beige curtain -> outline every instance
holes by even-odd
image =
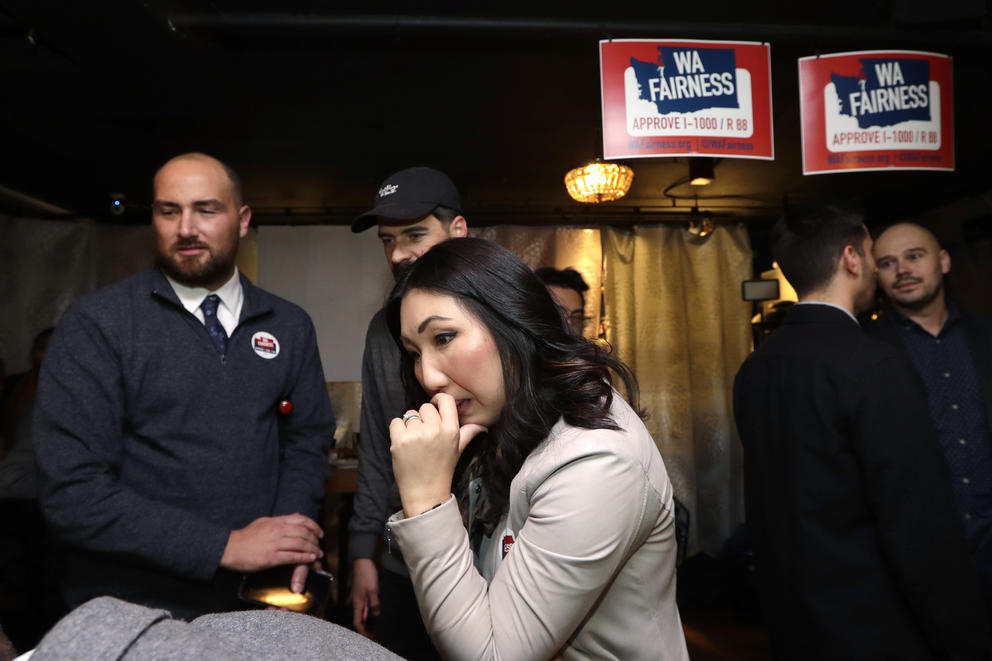
[[[510,249],[532,268],[548,265],[560,268],[571,266],[582,273],[588,284],[586,337],[597,338],[601,300],[594,292],[602,290],[604,335],[617,354],[634,369],[641,386],[641,404],[649,416],[646,423],[658,444],[679,499],[691,512],[689,551],[715,553],[743,519],[743,494],[740,447],[733,424],[731,390],[737,369],[750,350],[750,304],[741,301],[740,282],[752,276],[750,243],[743,225],[731,227],[721,226],[705,239],[692,238],[682,226],[638,227],[631,231],[554,227],[497,226],[472,230],[472,235],[492,240]]]
[[[586,322],[583,335],[590,338],[597,338],[601,304],[600,295],[602,269],[602,247],[600,230],[587,228],[503,226],[495,226],[471,230],[471,235],[498,243],[511,251],[533,269],[550,266],[561,269],[572,267],[580,273],[590,288],[585,297]]]
[[[650,226],[627,231],[603,230],[603,259],[604,323],[607,339],[618,355],[632,367],[640,382],[641,404],[650,417],[645,421],[659,446],[678,498],[691,512],[689,554],[699,551],[713,553],[743,520],[743,492],[741,468],[741,449],[733,423],[731,389],[737,369],[750,350],[750,305],[741,300],[740,282],[751,277],[751,251],[746,228],[720,226],[705,239],[694,238],[681,226]]]

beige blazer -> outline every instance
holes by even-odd
[[[676,550],[672,489],[660,454],[643,423],[617,393],[611,412],[622,431],[580,429],[559,421],[542,444],[531,453],[512,482],[506,526],[477,568],[455,499],[426,513],[404,520],[400,511],[389,519],[390,535],[398,543],[409,569],[427,630],[444,657],[451,660],[501,659],[542,661],[560,654],[566,659],[689,659],[674,595]],[[505,535],[513,537],[503,558]]]

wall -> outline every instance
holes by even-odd
[[[326,381],[359,381],[361,377],[361,361],[366,329],[371,318],[380,307],[392,285],[392,278],[375,231],[371,230],[355,235],[347,227],[333,226],[287,227],[265,226],[258,230],[258,284],[265,289],[298,304],[310,313],[315,325]]]
[[[257,284],[304,307],[313,317],[327,381],[358,381],[365,330],[369,320],[381,304],[392,283],[378,239],[372,230],[355,236],[347,227],[264,227],[242,240],[238,267]],[[134,226],[99,225],[87,223],[0,217],[0,292],[0,355],[8,374],[28,370],[28,350],[36,332],[55,324],[72,301],[96,289],[151,265],[154,240],[150,225]]]

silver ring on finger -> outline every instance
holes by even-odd
[[[416,413],[412,412],[406,412],[402,417],[404,424],[408,424],[412,420],[421,420],[420,416]]]

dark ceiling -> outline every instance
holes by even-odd
[[[471,223],[622,223],[656,221],[687,210],[694,202],[666,197],[663,190],[687,173],[685,159],[631,160],[636,173],[631,193],[619,202],[589,207],[572,202],[561,183],[566,171],[601,155],[598,40],[604,38],[699,38],[765,41],[771,43],[775,161],[727,159],[717,164],[715,182],[698,202],[722,218],[743,218],[760,224],[777,214],[784,202],[860,197],[875,218],[901,216],[990,190],[985,168],[992,140],[990,67],[992,14],[986,1],[878,0],[763,4],[724,0],[679,3],[567,2],[532,3],[396,2],[372,3],[242,2],[235,0],[60,2],[49,0],[0,0],[0,73],[6,91],[0,113],[5,130],[0,178],[0,211],[38,216],[42,209],[24,196],[100,221],[147,222],[151,173],[170,156],[189,150],[207,151],[229,162],[245,179],[247,196],[260,222],[345,223],[367,206],[379,182],[392,171],[413,164],[431,164],[448,171],[460,186]],[[796,58],[819,53],[882,48],[929,50],[954,56],[956,171],[801,175]],[[112,193],[125,194],[129,210],[116,219],[107,211]],[[688,185],[672,193],[691,195]]]

